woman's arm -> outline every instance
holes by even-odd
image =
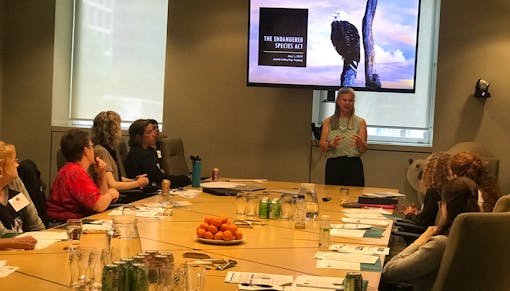
[[[324,152],[326,152],[330,150],[335,147],[338,143],[335,146],[334,142],[336,141],[336,137],[334,141],[329,141],[328,138],[329,132],[330,116],[323,121],[320,141],[319,146],[320,144],[320,149]]]
[[[360,127],[359,131],[357,135],[354,135],[354,143],[358,150],[360,154],[363,154],[367,149],[367,127],[366,122],[363,118],[360,121]]]
[[[420,278],[432,273],[438,269],[447,240],[447,236],[437,236],[431,237],[431,235],[435,233],[437,229],[436,227],[431,227],[425,231],[419,238],[400,253],[392,258],[389,262],[386,263],[383,269],[382,276],[383,280],[388,281],[411,281],[417,278]]]
[[[27,249],[27,250],[36,248],[35,247],[37,242],[37,240],[31,236],[24,236],[26,237],[14,238],[0,238],[0,249]]]

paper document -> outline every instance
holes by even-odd
[[[366,224],[332,224],[329,226],[333,229],[369,229],[373,226]]]
[[[298,275],[294,281],[296,286],[307,287],[325,288],[330,289],[336,289],[343,288],[343,284],[344,278],[338,277],[324,277],[320,276],[302,275]]]
[[[354,208],[349,209],[345,208],[341,210],[345,213],[354,214],[367,214],[365,213],[372,214],[388,214],[389,212],[381,208],[359,208],[353,209]]]
[[[267,179],[230,179],[227,181],[232,182],[255,182],[262,183],[267,182]]]
[[[371,264],[375,264],[379,258],[380,257],[372,255],[364,254],[341,253],[339,252],[332,252],[318,251],[314,256],[315,259],[321,260],[323,259],[340,261],[349,262],[364,263]]]
[[[183,198],[195,198],[202,192],[198,190],[189,189],[185,190],[172,190],[171,193],[177,195]]]
[[[4,266],[0,268],[0,278],[3,278],[7,276],[16,271],[20,267]]]
[[[235,183],[231,182],[217,181],[215,182],[205,182],[200,184],[201,187],[204,188],[233,188],[237,186],[241,186],[244,184]]]
[[[137,206],[136,209],[136,217],[155,217],[162,213],[164,209],[160,208],[156,208],[144,207]],[[109,215],[114,216],[122,215],[122,208],[117,208],[112,210],[109,214]]]
[[[293,282],[293,276],[289,275],[268,274],[264,273],[260,273],[240,272],[229,271],[226,276],[224,282],[227,283],[247,284],[252,286],[259,285],[257,290],[261,290],[260,285],[265,285],[275,287],[284,285],[289,284]]]
[[[384,247],[368,246],[356,245],[338,244],[334,244],[329,247],[330,250],[341,252],[357,254],[363,254],[384,255],[388,255],[389,253],[389,248]]]
[[[389,224],[389,220],[377,219],[366,219],[346,218],[341,218],[342,222],[346,223],[350,223],[367,224],[379,226],[386,226]]]
[[[36,231],[32,232],[26,232],[18,236],[19,237],[31,236],[37,240],[37,245],[36,243],[35,249],[43,249],[58,241],[66,240],[68,239],[67,234],[66,232],[43,231],[42,231]]]
[[[345,213],[344,215],[349,218],[364,219],[386,219],[388,218],[380,214],[366,213]]]
[[[330,234],[331,236],[344,237],[350,237],[361,238],[365,236],[366,230],[348,229],[332,229],[330,230]]]
[[[335,269],[352,270],[359,271],[361,267],[360,264],[361,263],[330,260],[317,260],[316,263],[316,268],[330,268]]]

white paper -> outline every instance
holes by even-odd
[[[389,220],[375,219],[366,219],[346,218],[341,218],[342,222],[346,223],[350,223],[367,224],[379,226],[386,226],[389,224]]]
[[[6,265],[7,261],[8,260],[0,260],[0,268]]]
[[[16,271],[20,267],[4,266],[0,268],[0,278],[3,278],[7,276]]]
[[[38,232],[26,232],[18,236],[19,237],[31,236],[35,239],[37,240],[37,245],[36,243],[35,249],[40,250],[38,249],[43,249],[58,241],[67,240],[68,238],[67,233],[65,232],[43,231],[40,231]]]
[[[330,231],[330,235],[333,236],[344,237],[348,237],[363,238],[365,233],[366,233],[366,230],[348,229],[331,229]]]
[[[344,213],[345,217],[351,218],[362,219],[379,219],[388,220],[386,217],[381,215],[382,214],[364,213]]]
[[[340,277],[328,277],[318,276],[304,275],[300,275],[295,278],[295,285],[301,287],[312,287],[323,288],[334,289],[343,288],[343,284],[344,278]]]
[[[191,206],[192,204],[191,202],[187,201],[175,201],[174,203],[174,207],[182,207]]]
[[[330,245],[329,249],[334,251],[358,254],[365,254],[384,255],[388,255],[389,253],[389,248],[384,247],[370,246],[355,245],[341,244],[333,244],[335,245]]]
[[[293,282],[293,276],[289,275],[268,274],[264,273],[239,272],[238,272],[229,271],[225,278],[225,283],[236,283],[240,284],[243,283],[247,283],[252,285],[259,284],[270,285],[274,287],[283,285],[288,284]],[[257,290],[261,289],[259,286]]]
[[[344,208],[341,210],[345,213],[358,214],[362,213],[366,213],[377,214],[377,213],[382,214],[386,214],[390,213],[388,211],[381,208]]]
[[[371,264],[375,264],[379,258],[378,256],[363,254],[342,253],[338,252],[332,252],[318,251],[314,256],[315,259],[321,260],[325,259],[328,260],[332,260],[348,262],[364,263]]]
[[[267,182],[267,179],[230,179],[227,181],[232,182],[258,182],[260,183]]]
[[[198,190],[188,189],[186,190],[172,190],[171,192],[174,194],[179,196],[183,198],[195,198],[202,192]]]
[[[163,213],[163,209],[161,208],[139,207],[140,206],[136,207],[136,217],[155,217],[162,213]],[[117,208],[112,210],[109,214],[111,216],[118,216],[123,214],[122,212],[122,208]]]
[[[369,229],[373,226],[366,224],[332,224],[329,226],[333,229]]]
[[[200,184],[201,187],[204,188],[233,188],[237,186],[241,186],[244,184],[235,183],[231,182],[217,181],[215,182],[205,182]]]
[[[359,271],[360,269],[360,264],[355,262],[349,262],[333,260],[317,260],[316,263],[316,268],[330,268],[335,269],[354,270]]]

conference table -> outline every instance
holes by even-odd
[[[192,259],[182,257],[183,253],[192,251],[207,254],[214,258],[237,260],[237,265],[224,271],[206,270],[205,290],[215,291],[220,290],[237,290],[237,284],[224,283],[227,271],[263,273],[296,276],[301,275],[312,275],[336,277],[344,277],[349,270],[326,268],[316,268],[316,261],[313,257],[318,250],[319,232],[319,221],[306,221],[305,229],[295,229],[293,221],[285,220],[259,219],[264,225],[255,225],[251,228],[238,228],[243,234],[243,243],[235,245],[212,245],[199,242],[196,237],[196,229],[206,216],[225,216],[234,219],[243,218],[236,215],[235,196],[218,196],[200,192],[197,197],[190,199],[177,197],[176,201],[190,201],[191,205],[173,209],[173,215],[155,218],[137,217],[137,225],[143,250],[164,250],[173,252],[176,266]],[[7,260],[7,265],[19,267],[17,271],[4,278],[0,278],[0,285],[3,290],[67,290],[70,278],[68,263],[68,241],[61,241],[39,250],[8,250],[0,251],[0,260]],[[316,190],[319,200],[319,216],[326,214],[330,216],[331,223],[341,223],[342,211],[339,186],[323,185],[316,184]],[[388,246],[392,223],[390,222],[381,238],[351,238],[330,236],[330,244],[343,243],[384,247]],[[268,191],[270,196],[281,195],[271,190],[296,190],[301,183],[269,181],[262,182],[242,182],[246,184],[258,184],[266,189],[258,192]],[[106,235],[101,232],[81,235],[81,246],[104,248],[107,244]],[[361,187],[348,187],[352,201],[361,193],[396,192],[397,189]],[[377,290],[381,271],[361,271],[364,280],[368,280],[368,290]],[[150,202],[157,202],[160,197],[157,195],[131,203],[135,205],[145,205]],[[91,219],[112,219],[108,211],[87,217]],[[56,227],[45,231],[66,231]],[[331,201],[323,202],[322,197],[331,197]],[[380,256],[381,264],[384,263],[384,256]]]

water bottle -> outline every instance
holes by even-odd
[[[330,227],[330,219],[328,215],[322,215],[321,218],[320,228],[319,235],[319,248],[322,250],[329,250]]]
[[[294,212],[294,227],[297,229],[304,229],[305,227],[306,206],[305,198],[304,195],[298,195],[295,199],[295,204],[294,202],[295,207]]]
[[[315,184],[309,183],[302,183],[299,188],[299,193],[300,195],[304,195],[305,199],[306,211],[306,220],[316,220],[318,216],[319,210],[319,205],[317,195],[315,189]]]
[[[198,156],[191,156],[192,164],[192,187],[200,187],[201,177],[201,158]]]

